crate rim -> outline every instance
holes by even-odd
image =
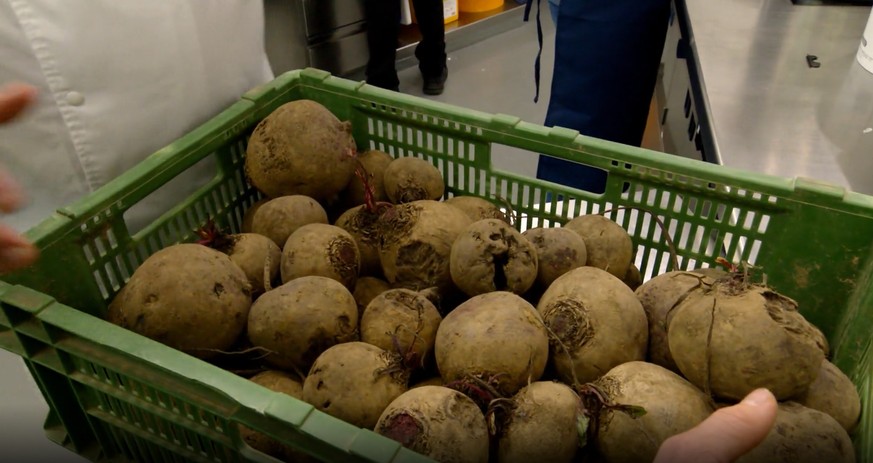
[[[492,114],[422,97],[393,92],[370,85],[363,81],[353,81],[313,67],[284,72],[273,80],[254,87],[241,95],[240,99],[177,139],[149,155],[124,173],[91,192],[52,212],[49,216],[22,233],[25,238],[39,245],[48,244],[63,239],[72,226],[80,224],[83,219],[97,216],[113,204],[125,200],[134,193],[124,191],[154,174],[157,167],[164,171],[181,171],[195,161],[198,145],[214,144],[227,137],[227,130],[239,130],[253,121],[249,114],[267,97],[273,102],[281,99],[295,85],[313,87],[322,92],[340,94],[359,103],[369,103],[382,100],[410,111],[424,112],[443,118],[460,119],[484,132],[518,140],[534,138],[539,143],[601,159],[626,158],[619,161],[657,172],[669,170],[671,175],[686,178],[688,184],[695,182],[705,186],[714,183],[729,185],[741,184],[736,190],[747,190],[778,197],[783,201],[829,209],[848,214],[873,218],[873,196],[853,191],[845,187],[803,176],[785,177],[715,164],[639,147],[625,145],[584,135],[575,130],[557,126],[551,128],[500,113]],[[535,178],[539,183],[557,186],[569,190],[578,197],[597,199],[600,195]],[[500,171],[507,176],[531,180],[515,173]],[[569,159],[569,155],[555,154],[557,158]],[[643,177],[648,180],[657,179],[660,175]],[[172,164],[167,164],[168,156],[174,156]],[[342,89],[353,94],[341,93]]]
[[[359,81],[350,80],[320,69],[306,68],[285,72],[272,81],[253,88],[244,94],[241,98],[260,104],[265,97],[272,102],[282,100],[290,82],[297,81],[297,85],[313,87],[322,92],[338,94],[361,103],[375,104],[373,100],[391,100],[389,104],[413,111],[422,112],[445,119],[463,119],[465,124],[473,126],[486,132],[516,139],[535,138],[540,142],[554,147],[568,149],[602,159],[624,157],[631,158],[624,162],[655,171],[670,170],[672,174],[703,183],[744,184],[738,188],[781,197],[782,200],[837,210],[844,213],[873,218],[873,195],[864,194],[830,182],[804,176],[786,177],[715,164],[640,147],[630,146],[581,134],[576,130],[559,126],[549,127],[501,113],[489,113],[423,97],[393,92]],[[599,197],[593,193],[538,179],[534,179],[540,183],[549,183],[569,190],[581,197]],[[567,156],[558,154],[554,156],[569,160]],[[340,90],[351,91],[353,95],[344,94]]]
[[[51,326],[62,325],[65,336],[51,345],[59,344],[62,350],[70,334],[83,342],[107,349],[115,355],[128,358],[192,383],[195,387],[205,387],[211,393],[225,398],[233,411],[227,418],[230,423],[246,425],[257,431],[269,433],[258,426],[244,422],[244,414],[253,412],[264,415],[267,420],[281,420],[283,425],[288,425],[287,415],[301,415],[300,431],[311,417],[332,422],[353,428],[359,433],[367,434],[369,439],[376,439],[382,445],[393,449],[391,458],[380,462],[406,461],[411,452],[399,443],[368,429],[350,424],[319,410],[312,405],[292,396],[266,388],[232,372],[129,330],[60,302],[49,295],[21,285],[12,285],[0,280],[0,301],[28,294],[41,302],[37,309],[31,310],[20,306],[33,317]],[[425,456],[412,453],[416,462],[433,461]],[[124,340],[124,350],[119,347],[119,338]],[[353,449],[336,447],[344,453]]]

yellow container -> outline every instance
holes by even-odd
[[[444,10],[444,23],[448,24],[458,20],[459,16],[458,0],[443,0]],[[410,0],[410,8],[412,16],[412,22],[418,24],[415,16],[414,7],[412,7],[412,3]]]
[[[444,12],[445,24],[448,24],[458,20],[459,14],[458,0],[443,0],[444,8]]]
[[[469,13],[475,13],[489,11],[503,6],[505,0],[457,0],[460,12]]]

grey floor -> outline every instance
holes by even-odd
[[[541,24],[543,28],[543,46],[541,60],[541,78],[538,103],[534,102],[535,92],[534,63],[539,49],[535,19],[533,11],[529,23],[519,22],[519,27],[482,41],[449,54],[448,63],[449,75],[444,94],[434,97],[424,95],[421,88],[422,82],[419,71],[415,66],[399,71],[402,92],[492,114],[505,114],[518,117],[527,122],[542,124],[545,118],[550,93],[551,75],[554,59],[554,26],[544,5],[541,17]],[[504,147],[492,147],[494,168],[534,177],[538,159],[529,153]]]
[[[449,54],[449,76],[444,94],[428,98],[489,113],[502,113],[519,117],[525,121],[542,124],[546,113],[553,60],[554,28],[544,8],[542,18],[544,33],[540,95],[539,103],[534,103],[534,62],[538,49],[536,22],[523,23],[517,28],[483,40]],[[20,358],[5,351],[0,351],[0,388],[4,397],[0,400],[0,415],[5,419],[0,437],[0,462],[61,461],[81,462],[86,460],[47,440],[42,429],[48,408]],[[531,176],[536,172],[536,158],[527,153],[508,150],[494,152],[495,167]],[[422,97],[421,78],[416,67],[410,67],[399,71],[402,92]]]

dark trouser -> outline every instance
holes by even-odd
[[[638,147],[641,143],[659,68],[669,17],[670,0],[561,0],[555,43],[555,61],[549,106],[545,122],[545,126],[558,126],[578,130],[581,134]],[[605,191],[606,175],[604,171],[541,155],[537,173],[538,178],[598,193]]]
[[[395,66],[398,43],[397,39],[400,27],[400,0],[365,0],[365,10],[367,18],[367,34],[369,50],[369,59],[366,71],[367,83],[384,88],[396,89],[399,84]],[[415,50],[415,55],[419,62],[419,67],[423,76],[439,76],[446,63],[444,17],[442,0],[412,0],[417,23],[422,37]]]

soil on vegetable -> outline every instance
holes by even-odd
[[[355,278],[358,272],[358,263],[356,249],[356,245],[351,239],[341,236],[335,238],[328,243],[328,251],[331,265],[345,282]]]
[[[380,237],[380,232],[377,227],[380,216],[378,213],[368,211],[365,207],[355,213],[350,217],[348,225],[351,230],[360,237],[363,243],[373,246],[378,246]]]
[[[421,295],[417,293],[412,293],[400,291],[389,291],[384,294],[385,298],[390,301],[395,302],[402,306],[411,308],[415,310],[420,318],[426,308],[424,304],[425,298]]]
[[[417,241],[409,244],[399,249],[396,261],[397,274],[400,275],[406,274],[417,275],[419,283],[436,281],[441,273],[441,267],[439,264],[445,257],[440,256],[429,243]]]
[[[398,442],[405,447],[409,447],[417,441],[422,433],[423,427],[419,421],[407,413],[398,413],[388,419],[386,423],[382,426],[382,434],[389,438]]]
[[[592,328],[584,304],[574,300],[563,300],[550,305],[547,313],[543,317],[543,321],[557,340],[550,336],[550,344],[556,352],[564,352],[564,346],[569,345],[578,348],[585,345],[592,336]]]
[[[406,366],[403,358],[400,353],[388,351],[384,351],[380,353],[380,358],[385,362],[386,366],[380,369],[376,373],[377,376],[382,375],[389,375],[393,381],[405,387],[409,384],[411,374],[411,370]]]
[[[416,207],[392,207],[384,212],[381,217],[379,225],[375,231],[381,238],[381,245],[386,246],[396,243],[411,232],[420,217],[420,209]]]

